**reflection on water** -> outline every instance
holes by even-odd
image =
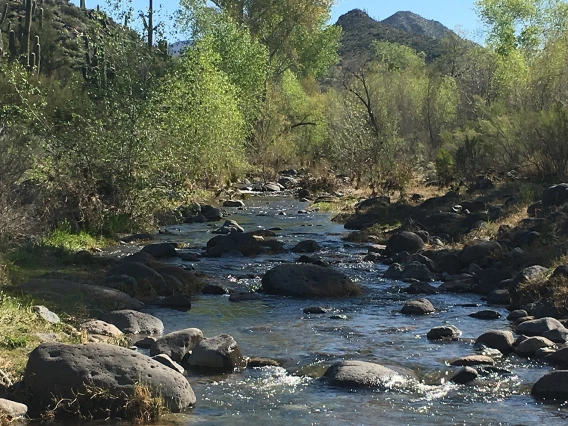
[[[330,215],[322,213],[295,214],[307,206],[290,198],[251,198],[245,211],[233,211],[232,219],[237,220],[246,230],[279,227],[278,235],[288,248],[305,239],[314,239],[323,246],[322,256],[344,271],[368,290],[361,299],[305,301],[268,296],[260,301],[230,303],[227,296],[200,296],[194,300],[192,310],[186,313],[156,308],[147,311],[163,319],[167,332],[189,327],[199,327],[207,337],[227,332],[234,337],[245,355],[276,358],[284,362],[284,368],[267,367],[221,377],[189,377],[198,399],[198,405],[186,416],[174,416],[171,421],[185,425],[366,425],[435,424],[439,425],[566,424],[568,413],[567,408],[540,404],[530,397],[530,386],[549,370],[547,366],[512,357],[495,360],[500,372],[488,372],[473,386],[457,386],[447,382],[456,369],[448,365],[452,359],[473,354],[472,340],[489,329],[505,329],[509,324],[506,320],[484,321],[471,318],[467,315],[482,308],[461,306],[480,302],[479,297],[472,295],[437,295],[428,297],[440,311],[425,317],[407,317],[397,314],[407,297],[392,289],[402,284],[383,280],[379,275],[385,266],[359,261],[367,248],[354,244],[346,245],[341,239],[343,227],[330,221]],[[331,387],[320,378],[329,363],[342,358],[357,359],[399,366],[413,371],[422,382],[407,389],[384,392],[362,391],[352,392]],[[259,287],[262,273],[279,262],[293,261],[298,255],[284,254],[247,259],[241,258],[206,259],[192,264],[197,270],[209,273],[229,288],[246,289]],[[187,243],[194,252],[200,250],[212,236],[212,228],[204,223],[171,227],[175,235],[161,236],[161,240]],[[457,342],[433,343],[426,340],[426,334],[433,326],[455,324],[463,333]],[[333,306],[335,313],[345,314],[348,320],[333,320],[327,315],[304,315],[302,309],[313,304]],[[505,317],[507,311],[497,308]]]

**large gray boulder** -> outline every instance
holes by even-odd
[[[533,356],[539,349],[546,348],[554,348],[555,344],[551,341],[541,336],[527,338],[520,343],[519,343],[515,350],[517,354],[528,357]]]
[[[460,336],[461,332],[456,326],[452,325],[446,326],[440,326],[432,328],[427,334],[427,340],[451,340],[456,339]]]
[[[30,355],[23,379],[25,385],[37,399],[50,401],[54,395],[65,398],[73,397],[74,393],[80,391],[87,385],[93,385],[108,390],[115,395],[132,395],[136,384],[140,383],[146,385],[157,395],[161,395],[169,409],[175,413],[195,404],[196,400],[193,390],[185,377],[177,372],[146,356],[126,348],[101,343],[80,345],[69,345],[57,343],[42,343]]]
[[[150,355],[153,356],[161,354],[166,354],[173,360],[179,363],[181,363],[184,359],[197,345],[203,338],[203,334],[201,330],[193,328],[186,329],[170,333],[165,335],[154,342],[150,349]]]
[[[246,362],[240,351],[236,342],[232,336],[226,335],[221,335],[204,339],[199,342],[187,359],[186,366],[191,368],[214,372],[231,372],[246,367]]]
[[[423,250],[424,246],[424,241],[417,234],[410,232],[404,231],[390,237],[387,243],[387,249],[390,253],[395,254],[400,253],[405,251],[411,254],[417,253],[419,251]]]
[[[568,201],[568,183],[562,183],[557,185],[554,185],[544,190],[542,198],[542,203],[544,207],[560,206]]]
[[[502,253],[502,247],[498,242],[494,241],[484,241],[476,244],[465,247],[462,251],[460,255],[460,260],[465,264],[478,263],[482,263],[486,262],[491,258],[496,255]]]
[[[156,334],[164,332],[164,325],[160,319],[148,314],[131,310],[120,310],[111,312],[102,316],[103,320],[115,326],[124,333],[131,334]]]
[[[144,264],[136,262],[119,262],[106,273],[107,277],[119,275],[125,275],[133,278],[137,281],[138,294],[144,296],[154,296],[160,294],[167,294],[169,290],[164,278],[160,274],[150,267]]]
[[[273,239],[251,233],[232,233],[228,235],[220,235],[215,237],[208,241],[207,246],[207,255],[211,257],[220,257],[227,253],[239,252],[244,256],[248,257],[263,254],[279,254],[284,253],[283,243]]]
[[[29,294],[36,294],[51,299],[56,299],[61,300],[71,297],[84,301],[88,307],[106,309],[131,309],[136,310],[141,309],[145,304],[120,291],[113,289],[89,284],[85,284],[62,279],[33,279],[18,287],[23,291]]]
[[[384,278],[400,280],[417,280],[425,282],[430,281],[435,281],[437,278],[435,274],[431,272],[429,268],[424,264],[417,261],[415,261],[408,264],[400,265],[397,263],[391,265],[384,275]]]
[[[401,387],[408,383],[411,377],[379,364],[361,361],[340,361],[330,366],[325,372],[324,377],[328,379],[332,385],[351,388],[375,388],[381,390],[387,390],[398,387]]]
[[[292,252],[297,253],[314,253],[321,250],[320,246],[316,241],[312,240],[307,240],[305,241],[299,242],[296,246],[292,248]]]
[[[532,388],[531,393],[534,397],[541,398],[564,400],[568,398],[568,370],[562,370],[560,371],[554,371],[547,374],[537,381]]]
[[[471,367],[467,366],[461,369],[455,374],[450,378],[450,381],[457,384],[466,384],[471,382],[475,380],[479,376],[478,371]]]
[[[564,325],[554,318],[547,317],[547,318],[536,319],[523,322],[517,326],[516,330],[517,334],[521,334],[527,336],[541,336],[545,333],[549,331],[557,329],[564,330]]]
[[[491,330],[478,337],[475,343],[477,345],[482,345],[491,348],[496,349],[505,354],[509,353],[513,350],[513,346],[515,342],[515,339],[511,331]]]
[[[174,246],[170,243],[154,243],[156,244],[151,244],[144,247],[141,251],[151,255],[155,258],[171,258],[178,257],[178,254]]]
[[[542,267],[544,266],[535,265],[523,269],[512,279],[508,286],[508,288],[512,301],[513,305],[518,305],[520,302],[521,295],[519,294],[519,290],[522,285],[533,282],[546,279],[548,272],[548,268]]]
[[[2,424],[11,424],[10,420],[18,419],[22,418],[27,415],[28,408],[26,405],[13,401],[6,399],[0,398],[0,416],[3,420]],[[2,414],[8,418],[3,418]]]
[[[355,296],[361,294],[361,290],[359,286],[351,281],[349,277],[343,273],[334,269],[311,264],[282,264],[266,272],[262,279],[262,287],[265,293],[300,298],[337,297],[344,297]]]

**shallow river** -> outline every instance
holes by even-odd
[[[440,312],[424,317],[409,317],[397,314],[407,297],[396,290],[405,284],[383,280],[379,274],[386,266],[360,261],[367,250],[364,245],[346,244],[341,238],[346,232],[342,226],[331,222],[328,213],[296,214],[308,206],[290,198],[252,197],[244,211],[228,209],[245,230],[279,227],[278,237],[289,248],[301,240],[314,239],[325,248],[321,255],[369,291],[360,299],[309,301],[266,296],[264,300],[233,303],[225,296],[200,296],[195,298],[192,309],[186,313],[157,308],[146,311],[162,319],[168,332],[190,327],[200,328],[206,337],[227,333],[234,337],[245,356],[271,357],[284,360],[286,368],[251,369],[232,375],[216,377],[188,377],[199,402],[186,416],[176,416],[175,424],[208,425],[414,425],[502,425],[567,425],[568,407],[541,404],[530,397],[530,386],[550,369],[543,364],[529,363],[514,356],[497,360],[497,366],[507,371],[480,378],[478,386],[460,386],[447,383],[456,368],[447,366],[447,361],[474,353],[472,340],[487,330],[508,328],[507,320],[486,321],[470,318],[467,314],[483,309],[478,295],[437,295],[428,297]],[[414,370],[422,383],[403,391],[378,392],[337,390],[318,378],[333,360],[355,359],[405,367]],[[277,263],[293,261],[299,255],[285,254],[268,257],[208,259],[193,264],[197,270],[219,277],[224,286],[239,289],[259,287],[262,273]],[[160,236],[161,240],[187,243],[198,252],[212,236],[210,227],[203,223],[170,227],[178,235]],[[426,340],[426,334],[433,326],[454,324],[463,332],[460,341],[447,343],[434,343]],[[303,308],[313,305],[328,305],[347,316],[348,320],[331,320],[328,315],[303,315]],[[508,312],[498,308],[504,318]],[[473,303],[480,307],[465,307]]]

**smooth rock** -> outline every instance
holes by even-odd
[[[68,345],[57,343],[43,343],[30,353],[23,380],[27,388],[38,398],[51,402],[53,395],[69,398],[76,392],[82,390],[85,385],[94,385],[108,390],[115,394],[123,393],[130,396],[133,392],[136,384],[141,381],[156,393],[161,395],[169,409],[175,413],[195,404],[196,399],[190,384],[184,376],[144,355],[126,348],[101,343],[80,345]]]
[[[161,320],[149,314],[144,313],[131,310],[120,310],[111,312],[102,316],[103,320],[114,325],[123,332],[129,334],[158,334],[164,332],[164,326]]]
[[[204,281],[193,273],[185,269],[175,266],[162,266],[155,269],[158,273],[164,276],[166,275],[174,277],[181,283],[181,288],[173,287],[175,288],[169,287],[166,294],[158,293],[163,296],[168,296],[176,294],[194,295],[201,291],[205,284]]]
[[[474,369],[470,367],[464,367],[458,371],[455,375],[450,378],[450,381],[457,384],[466,384],[471,382],[478,378],[478,372]]]
[[[523,310],[514,310],[507,316],[507,320],[511,321],[515,321],[521,318],[527,317],[528,315],[527,311]]]
[[[225,253],[234,252],[238,252],[247,257],[263,254],[279,254],[284,253],[283,243],[273,239],[253,233],[233,233],[226,235],[220,235],[215,237],[208,241],[207,246],[207,254],[211,257],[220,257]]]
[[[160,354],[166,354],[173,360],[177,362],[182,362],[185,356],[189,354],[193,349],[203,338],[203,334],[201,330],[194,328],[189,328],[167,334],[157,339],[150,349],[150,355],[153,356]]]
[[[0,398],[0,414],[3,414],[9,418],[10,420],[22,418],[26,416],[28,409],[29,408],[25,405],[17,402],[2,398]],[[8,422],[4,423],[2,424],[8,424]]]
[[[304,314],[325,314],[330,312],[333,311],[333,308],[328,306],[327,307],[319,306],[314,306],[312,307],[304,308],[303,311]]]
[[[537,381],[532,387],[531,394],[535,397],[540,398],[564,400],[568,399],[568,370],[561,370],[559,371],[554,371],[547,374]]]
[[[135,279],[137,283],[138,293],[145,296],[152,296],[158,294],[167,294],[169,290],[164,279],[160,274],[150,267],[144,264],[136,262],[119,262],[107,272],[107,277],[119,275],[124,275],[129,276]]]
[[[517,326],[516,331],[517,334],[521,334],[527,336],[541,336],[545,333],[551,330],[558,329],[562,329],[566,328],[559,321],[553,318],[547,317],[523,322]]]
[[[515,342],[515,339],[511,331],[491,330],[478,337],[476,341],[476,345],[482,345],[486,346],[490,348],[496,349],[505,354],[509,353],[513,350],[513,346]]]
[[[555,352],[545,357],[545,361],[553,365],[563,368],[568,368],[568,347],[557,350],[556,352]]]
[[[460,259],[463,263],[468,264],[482,262],[502,252],[502,247],[498,242],[494,241],[484,241],[464,248],[460,255]]]
[[[121,274],[123,275],[115,275],[109,276],[105,278],[105,287],[107,287],[115,289],[125,293],[133,297],[137,296],[138,290],[138,284],[135,278],[127,275]]]
[[[312,253],[317,252],[321,250],[321,247],[316,241],[312,240],[308,240],[300,242],[296,245],[296,246],[292,248],[292,252],[295,253]]]
[[[432,328],[427,334],[427,339],[432,340],[448,340],[457,339],[461,333],[459,329],[455,326],[451,325],[449,326],[440,326]]]
[[[390,237],[387,243],[387,251],[393,254],[399,253],[405,251],[411,254],[417,253],[419,251],[423,250],[424,246],[423,240],[417,235],[415,233],[403,231]]]
[[[186,365],[193,368],[202,369],[210,371],[223,372],[231,372],[246,367],[246,362],[241,353],[236,342],[231,335],[220,335],[213,337],[203,339],[196,345],[187,360]]]
[[[151,244],[144,247],[141,251],[149,254],[158,259],[169,258],[173,258],[178,257],[177,251],[174,246],[170,243],[158,243],[154,244]]]
[[[450,363],[451,366],[467,366],[488,365],[494,365],[495,361],[491,357],[483,355],[471,355],[465,357],[459,358],[455,360]]]
[[[262,287],[265,293],[269,294],[302,298],[335,297],[344,297],[355,296],[361,294],[361,290],[359,286],[351,281],[347,275],[334,269],[308,264],[282,264],[266,272],[262,279]]]
[[[433,313],[437,311],[432,304],[428,299],[416,299],[418,300],[413,300],[405,303],[403,307],[399,312],[406,315],[423,315]]]
[[[528,357],[534,354],[538,349],[545,348],[550,348],[555,347],[555,344],[551,341],[541,336],[531,337],[525,340],[516,346],[516,350],[517,354]]]
[[[175,310],[182,312],[186,312],[191,310],[192,305],[192,301],[191,296],[179,294],[161,298],[156,305]]]
[[[484,311],[480,311],[473,313],[469,314],[468,316],[473,318],[485,320],[493,320],[500,319],[502,315],[498,312],[491,310],[482,310]]]
[[[138,348],[145,349],[150,349],[157,339],[155,337],[147,336],[134,342],[134,346]]]
[[[568,329],[565,328],[561,329],[560,328],[556,329],[550,330],[542,334],[542,337],[544,337],[552,341],[552,342],[564,344],[564,343],[568,343]]]
[[[327,369],[324,375],[332,385],[336,386],[352,388],[375,388],[381,390],[387,390],[405,385],[410,378],[390,368],[375,363],[360,361],[341,361],[335,363]]]

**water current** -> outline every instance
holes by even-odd
[[[408,317],[398,313],[404,302],[412,297],[400,292],[405,283],[383,280],[381,273],[387,266],[362,261],[368,246],[344,242],[342,238],[346,233],[342,225],[331,222],[331,214],[321,212],[297,213],[308,205],[286,197],[250,197],[244,210],[229,209],[231,217],[247,230],[279,228],[278,237],[289,249],[301,240],[314,239],[324,247],[319,254],[366,289],[365,296],[350,299],[310,301],[268,296],[256,301],[229,302],[228,296],[197,296],[190,311],[185,313],[161,308],[151,308],[146,311],[163,320],[167,332],[193,327],[201,329],[206,337],[229,333],[234,337],[244,355],[275,358],[284,362],[284,368],[272,367],[249,369],[234,374],[214,377],[189,375],[189,380],[197,396],[197,405],[187,413],[165,420],[163,424],[238,426],[272,425],[277,426],[308,425],[568,425],[568,407],[542,404],[530,396],[531,385],[549,371],[551,367],[512,356],[495,360],[500,371],[483,376],[471,386],[449,384],[449,377],[458,370],[448,364],[452,359],[474,354],[473,340],[489,329],[506,329],[511,326],[505,319],[490,321],[469,318],[468,314],[485,308],[478,295],[446,294],[428,296],[439,312],[421,317]],[[401,391],[353,391],[334,388],[320,378],[328,365],[340,359],[355,359],[403,367],[414,371],[421,382]],[[201,262],[180,262],[218,278],[219,283],[229,288],[243,290],[259,288],[262,273],[279,263],[294,261],[299,255],[288,253],[252,258],[203,258]],[[190,251],[200,252],[212,235],[213,228],[204,223],[168,227],[173,235],[159,235],[158,239],[188,244]],[[458,341],[442,343],[429,342],[425,335],[433,326],[456,325],[463,333]],[[346,320],[330,319],[330,315],[305,315],[302,309],[314,305],[326,305],[347,316]],[[508,314],[505,309],[490,307],[501,312],[503,319]],[[138,247],[125,246],[122,252],[133,251]]]

